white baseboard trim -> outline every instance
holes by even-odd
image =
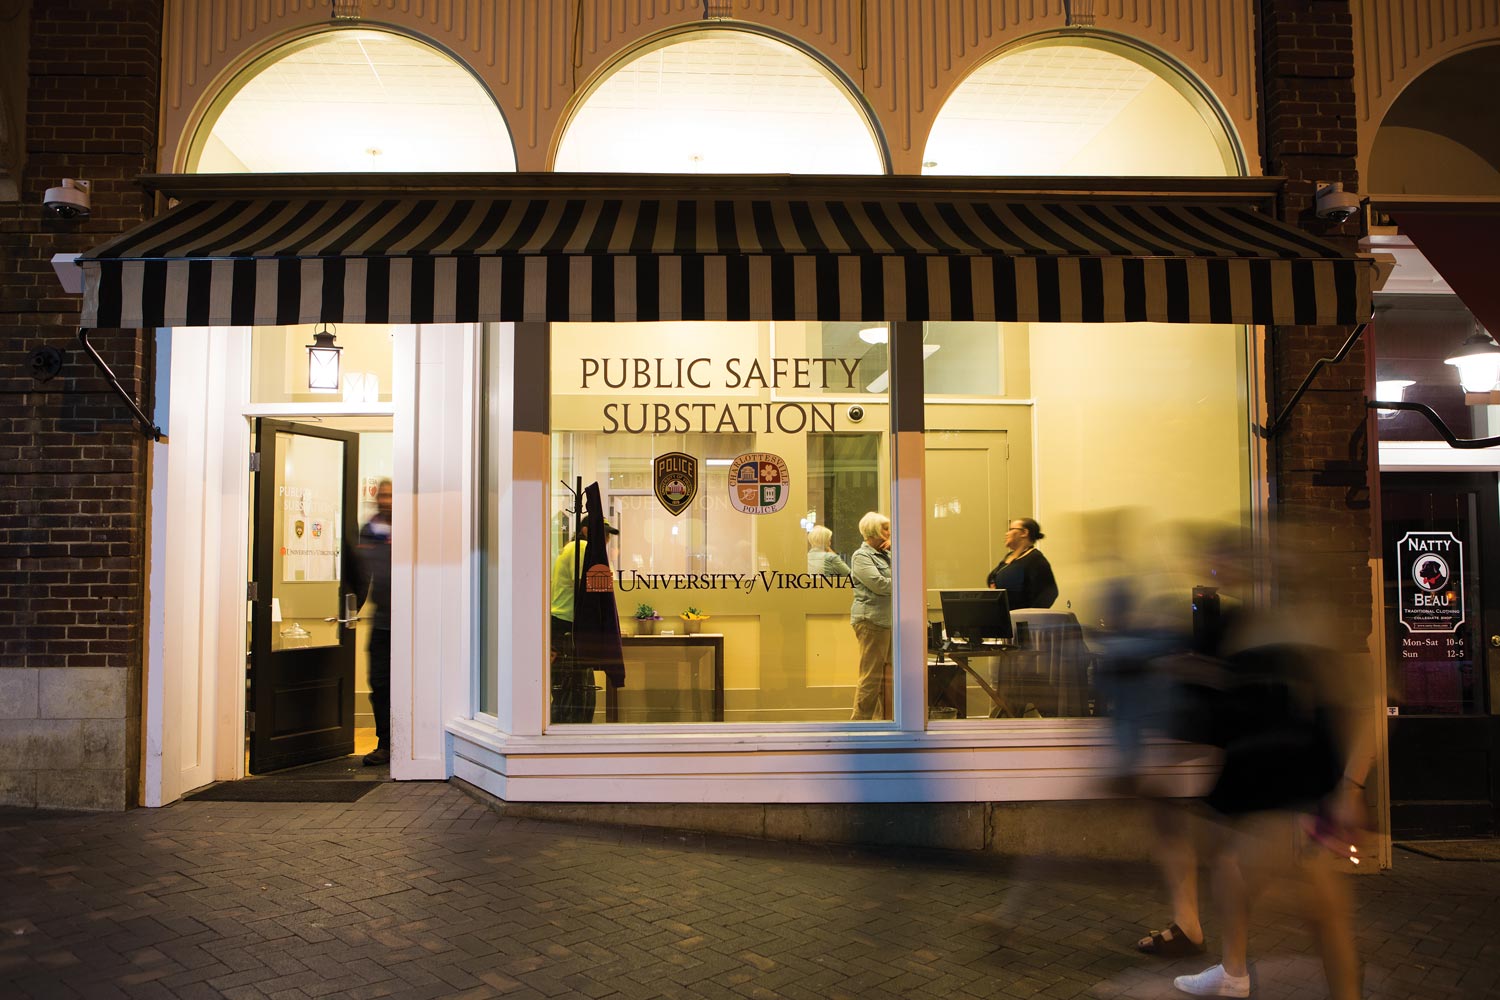
[[[1063,801],[1113,797],[1106,785],[1115,756],[1105,729],[1087,720],[1029,731],[980,726],[912,734],[895,732],[705,733],[604,733],[588,736],[511,737],[481,722],[458,720],[447,726],[453,745],[453,774],[500,798],[513,802],[790,803]],[[1194,746],[1167,744],[1154,748],[1153,767],[1168,794],[1197,795],[1215,772],[1214,756]]]

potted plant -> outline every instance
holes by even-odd
[[[636,631],[635,635],[642,636],[654,635],[660,619],[659,615],[651,605],[642,602],[637,608],[634,616]]]
[[[684,624],[684,634],[697,634],[702,632],[703,623],[712,617],[691,606],[679,615]]]

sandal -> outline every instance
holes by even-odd
[[[1204,944],[1193,942],[1175,922],[1164,930],[1154,931],[1147,937],[1140,939],[1136,944],[1136,949],[1142,953],[1164,958],[1178,958],[1204,953]]]

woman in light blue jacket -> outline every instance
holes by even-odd
[[[876,708],[880,706],[881,718],[890,718],[892,708],[890,692],[892,660],[892,578],[890,556],[890,520],[873,510],[861,518],[858,526],[864,541],[850,561],[854,595],[850,619],[859,644],[859,673],[852,720],[868,720],[876,717]]]
[[[809,530],[807,534],[809,549],[807,555],[807,565],[809,574],[814,574],[850,577],[850,568],[831,547],[832,533],[831,529],[820,525]]]

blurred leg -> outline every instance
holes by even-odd
[[[1250,902],[1248,885],[1245,879],[1238,845],[1232,845],[1220,857],[1215,866],[1214,893],[1221,921],[1222,949],[1222,967],[1229,976],[1247,976],[1247,949]]]
[[[1360,995],[1360,979],[1357,953],[1351,916],[1352,904],[1350,889],[1342,873],[1335,871],[1327,858],[1315,857],[1304,866],[1307,895],[1308,917],[1317,933],[1331,1000],[1356,1000]]]
[[[1199,912],[1198,857],[1187,813],[1182,807],[1159,801],[1152,806],[1156,858],[1164,879],[1171,904],[1174,923],[1195,943],[1201,944],[1204,939]]]

